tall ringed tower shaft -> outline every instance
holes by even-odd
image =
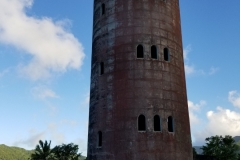
[[[184,67],[180,15],[179,0],[94,0],[94,7],[92,51],[90,99],[89,120],[88,147],[88,159],[91,160],[192,160],[192,151],[186,88]]]

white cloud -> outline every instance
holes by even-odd
[[[184,47],[183,53],[184,59],[187,60],[188,60],[188,55],[190,51],[191,53],[192,47],[191,49],[191,45],[188,45],[185,49]]]
[[[190,122],[191,128],[194,128],[194,125],[198,124],[200,121],[200,120],[197,114],[195,113],[201,110],[199,109],[206,104],[206,102],[202,100],[203,101],[201,101],[197,104],[198,103],[194,104],[192,101],[188,101],[189,112]]]
[[[86,95],[85,93],[85,97],[83,98],[85,98],[81,103],[81,108],[83,106],[84,107],[88,107],[89,105],[90,95],[89,91]]]
[[[38,144],[39,140],[43,140],[45,137],[45,132],[37,132],[34,130],[30,130],[29,133],[29,137],[25,139],[20,139],[13,143],[14,146],[20,146],[24,145],[26,147],[30,149],[32,149]]]
[[[232,106],[239,107],[240,109],[240,94],[236,91],[230,91],[228,95],[228,100],[234,105]]]
[[[191,74],[195,72],[194,66],[191,66],[186,64],[184,65],[185,71],[185,73],[188,74],[186,75]]]
[[[0,0],[0,42],[5,44],[9,44],[18,48],[22,50],[31,55],[31,61],[24,65],[19,65],[21,73],[30,78],[34,80],[50,77],[51,74],[57,72],[64,72],[68,69],[72,68],[74,69],[78,69],[82,66],[84,55],[83,48],[81,44],[74,36],[74,35],[67,31],[64,27],[68,22],[65,21],[55,22],[50,18],[46,17],[39,18],[28,16],[26,13],[26,8],[30,9],[33,3],[33,0]]]
[[[193,126],[199,123],[200,121],[197,115],[195,114],[191,111],[189,111],[189,115],[191,128],[194,128],[191,126]]]
[[[79,146],[79,150],[81,154],[82,152],[82,155],[87,156],[87,140],[85,139],[80,138],[74,141],[76,142],[73,142]]]
[[[235,135],[239,135],[240,131],[240,113],[233,111],[232,111],[229,109],[225,109],[221,107],[217,107],[217,110],[215,111],[211,111],[207,112],[207,117],[209,121],[207,128],[207,129],[211,135],[215,135],[220,133],[223,135],[228,135],[226,134]]]
[[[211,66],[209,73],[209,75],[212,75],[216,73],[219,69],[220,68],[212,67]]]
[[[14,147],[15,146],[23,147],[28,149],[32,149],[38,144],[39,140],[43,140],[43,141],[47,140],[51,140],[52,142],[52,148],[54,144],[55,145],[58,145],[64,143],[66,143],[66,141],[65,137],[64,132],[58,131],[61,129],[62,125],[61,126],[56,124],[57,123],[49,123],[45,130],[41,131],[38,131],[34,129],[32,129],[27,133],[29,133],[27,137],[18,137],[18,140],[13,143]],[[69,143],[68,141],[67,143]]]
[[[201,130],[195,133],[194,137],[196,138],[199,144],[203,144],[205,139],[206,138],[212,136],[219,135],[223,135],[239,136],[240,130],[240,113],[233,111],[232,111],[229,109],[225,109],[221,107],[217,107],[216,111],[208,111],[206,114],[208,121],[206,125],[203,130]]]
[[[209,71],[207,72],[206,70],[206,72],[201,69],[195,69],[194,65],[190,63],[190,59],[188,57],[189,54],[192,50],[191,45],[189,45],[185,48],[184,48],[183,52],[184,60],[184,67],[186,75],[188,75],[196,73],[202,75],[212,75],[216,73],[216,72],[220,69],[216,67],[211,67]]]
[[[194,104],[194,103],[190,101],[188,102],[189,108],[189,113],[191,122],[192,134],[196,143],[193,145],[201,145],[205,143],[204,140],[208,137],[218,135],[223,135],[239,136],[240,130],[240,112],[231,110],[232,109],[227,108],[219,107],[221,106],[216,107],[216,110],[210,110],[206,112],[206,116],[207,120],[195,114],[201,107],[201,106],[207,104],[203,101],[198,104]],[[232,105],[236,107],[240,107],[240,94],[236,91],[230,91],[228,94],[228,98]],[[201,122],[204,122],[200,124],[197,124],[201,121]]]
[[[58,98],[59,96],[53,91],[45,86],[37,86],[32,88],[32,93],[34,97],[40,99],[44,99],[42,100],[49,98]]]
[[[52,137],[52,138],[54,141],[54,143],[59,144],[63,143],[65,141],[65,137],[64,133],[59,131],[59,126],[55,123],[50,123],[48,126],[48,128],[46,132],[47,135],[47,133],[51,135],[48,136]]]
[[[198,111],[202,106],[206,105],[206,101],[202,100],[200,102],[195,104],[191,101],[188,101],[188,106],[190,110],[193,110]]]
[[[65,119],[57,123],[49,123],[45,130],[41,131],[38,131],[34,129],[32,129],[28,132],[28,136],[24,137],[18,137],[17,141],[12,144],[16,146],[22,147],[28,149],[33,149],[39,142],[39,140],[47,141],[51,140],[51,147],[54,147],[55,145],[59,145],[63,143],[67,144],[72,142],[78,145],[79,147],[79,152],[86,156],[87,152],[87,138],[86,140],[87,134],[87,127],[84,127],[84,129],[80,131],[80,132],[72,128],[76,128],[77,122],[73,120],[69,120]],[[72,139],[70,135],[70,137],[66,137],[66,132],[72,129],[73,134],[77,134],[79,135],[77,139]],[[78,133],[73,133],[77,131]]]
[[[185,66],[184,64],[185,72],[187,75],[188,75],[193,73],[197,71],[195,69],[194,66],[189,64],[189,60],[188,56],[191,51],[192,51],[191,46],[192,45],[188,45],[185,49],[184,47],[183,53],[184,59]]]
[[[221,134],[225,135],[230,134],[234,136],[239,135],[240,131],[240,113],[233,111],[232,111],[229,109],[225,109],[221,107],[217,107],[217,111],[211,111],[207,112],[207,117],[209,121],[208,126],[208,131],[214,135],[221,133]]]

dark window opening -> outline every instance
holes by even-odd
[[[160,116],[156,115],[154,117],[154,131],[161,131],[161,123]]]
[[[168,131],[170,132],[174,132],[174,121],[171,115],[170,117],[169,115],[168,120]]]
[[[144,58],[144,50],[142,45],[138,45],[137,48],[137,58]]]
[[[104,73],[104,62],[101,62],[100,65],[100,75],[103,75]]]
[[[105,13],[105,4],[103,2],[102,7],[102,15],[106,14]]]
[[[138,130],[141,131],[146,131],[146,125],[145,116],[144,115],[140,115],[138,118]]]
[[[154,44],[151,48],[151,58],[153,59],[157,59],[157,48]]]
[[[166,61],[170,61],[170,57],[169,50],[168,48],[164,48],[164,60]]]
[[[102,147],[102,132],[100,130],[98,133],[98,147]]]

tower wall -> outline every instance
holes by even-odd
[[[192,151],[189,118],[187,102],[186,87],[184,68],[179,4],[179,0],[94,0],[94,6],[92,56],[92,60],[89,121],[88,150],[88,160],[192,160]],[[139,131],[138,124],[138,119],[140,115],[144,115],[146,119],[145,131]],[[161,131],[154,131],[154,115],[159,115],[161,122]],[[143,45],[144,54],[144,58],[137,58],[137,46]],[[173,132],[169,132],[168,127],[168,116],[172,116],[174,124]],[[151,58],[151,48],[154,44],[157,49],[157,59]],[[164,48],[168,49],[169,57],[164,57]],[[101,133],[101,144],[99,144],[99,130]]]

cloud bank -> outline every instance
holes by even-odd
[[[196,124],[200,123],[200,119],[199,119],[197,114],[195,113],[199,111],[200,111],[201,107],[202,107],[207,104],[206,103],[205,101],[201,101],[197,104],[195,104],[191,101],[188,101],[189,113],[190,122],[191,126],[198,125]]]
[[[234,105],[232,106],[239,107],[240,109],[240,94],[236,91],[230,91],[228,96],[228,100]]]
[[[44,100],[48,98],[57,98],[59,97],[54,91],[50,89],[45,86],[35,86],[37,87],[33,87],[32,90],[32,94],[35,98]]]
[[[193,146],[194,145],[203,145],[205,142],[205,138],[212,136],[219,135],[224,135],[239,136],[240,130],[240,111],[236,110],[231,110],[231,108],[226,108],[218,106],[217,105],[216,110],[210,110],[206,112],[206,115],[207,121],[204,122],[204,118],[200,117],[196,112],[197,111],[202,107],[201,102],[199,104],[195,104],[189,101],[188,106],[189,104],[189,110],[190,120],[194,142]],[[233,107],[240,107],[240,94],[236,91],[230,91],[228,94],[228,99],[232,106]]]
[[[191,74],[195,72],[195,69],[193,65],[190,65],[188,64],[189,62],[188,54],[190,53],[192,49],[191,50],[191,45],[188,45],[185,49],[184,47],[183,54],[185,63],[184,68],[185,68],[185,72],[187,75]]]
[[[26,9],[30,9],[33,4],[33,0],[0,0],[0,43],[11,45],[17,48],[22,50],[31,56],[30,61],[26,64],[20,65],[20,70],[22,74],[34,80],[37,80],[50,77],[52,73],[60,72],[64,72],[68,69],[79,69],[83,63],[84,55],[82,44],[75,38],[73,34],[68,31],[64,28],[67,22],[63,21],[54,22],[51,18],[45,17],[38,18],[30,16],[26,14]]]

